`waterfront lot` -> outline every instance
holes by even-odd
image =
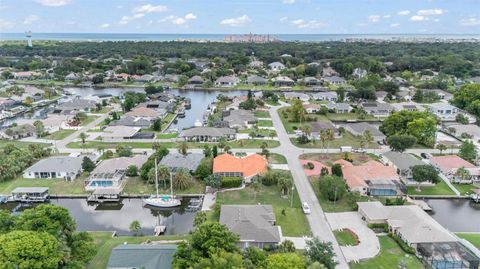
[[[147,195],[155,193],[155,184],[150,184],[146,182],[139,177],[132,177],[127,179],[125,187],[123,193],[127,195],[130,194],[134,194]],[[203,194],[205,191],[205,183],[194,178],[192,186],[184,190],[178,191],[174,191],[175,194]],[[159,193],[165,194],[170,193],[169,185],[167,183],[166,188],[163,188],[163,182],[159,181]]]
[[[67,194],[78,195],[85,194],[84,187],[84,181],[88,175],[87,173],[83,173],[78,178],[72,181],[66,181],[63,179],[35,179],[17,178],[17,179],[0,182],[0,194],[9,194],[14,189],[18,187],[49,187],[49,194]]]
[[[465,239],[471,243],[476,247],[480,249],[480,233],[457,233],[456,235],[460,237],[461,238]]]
[[[408,194],[413,195],[456,195],[444,181],[440,180],[441,181],[434,185],[436,186],[420,187],[420,192],[417,191],[417,187],[415,186],[408,186]]]

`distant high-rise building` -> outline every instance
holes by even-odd
[[[33,45],[32,46],[32,41],[31,36],[32,38],[32,33],[31,31],[27,31],[26,34],[27,42],[27,46],[31,48]]]

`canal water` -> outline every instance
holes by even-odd
[[[453,232],[480,232],[480,204],[476,204],[467,199],[428,199],[430,200],[425,200],[433,209],[432,217],[444,227]]]
[[[152,208],[144,205],[141,199],[123,199],[120,203],[96,204],[87,203],[86,199],[52,199],[50,203],[64,207],[68,209],[71,215],[76,221],[78,231],[116,231],[118,235],[130,235],[129,227],[132,222],[136,220],[140,222],[141,226],[139,233],[146,235],[153,235],[155,226],[160,225],[166,225],[166,229],[165,234],[169,235],[176,234],[185,234],[193,229],[193,220],[196,213],[185,211],[190,199],[184,198],[180,207],[173,209],[164,209]],[[17,205],[16,203],[0,204],[0,209],[13,210]]]
[[[185,128],[193,127],[196,120],[202,121],[203,115],[207,109],[207,106],[214,101],[215,101],[218,94],[222,94],[228,96],[233,96],[246,95],[247,91],[235,90],[224,91],[204,90],[193,90],[171,89],[166,92],[179,96],[191,99],[191,109],[185,111],[185,118],[177,118],[178,121],[170,126],[170,129],[177,129],[179,132]],[[144,88],[92,88],[68,87],[64,89],[74,95],[87,96],[95,94],[110,94],[114,96],[121,96],[126,92],[144,92]]]

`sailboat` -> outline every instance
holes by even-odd
[[[172,175],[170,171],[170,194],[168,195],[159,195],[158,186],[158,178],[157,159],[155,159],[155,177],[156,195],[152,195],[148,198],[143,199],[143,202],[148,205],[156,207],[164,207],[164,208],[180,206],[181,204],[181,200],[176,198],[173,194],[172,179]]]

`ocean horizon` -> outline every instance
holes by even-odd
[[[205,41],[224,41],[225,36],[232,35],[244,35],[242,34],[168,34],[146,33],[32,33],[32,40],[78,41],[176,41],[180,40]],[[333,41],[342,41],[348,39],[371,39],[388,40],[411,39],[438,39],[442,40],[453,39],[480,39],[480,34],[269,34],[269,35],[282,41],[299,41],[310,42]],[[22,40],[26,39],[26,33],[0,33],[0,40],[5,41]]]

